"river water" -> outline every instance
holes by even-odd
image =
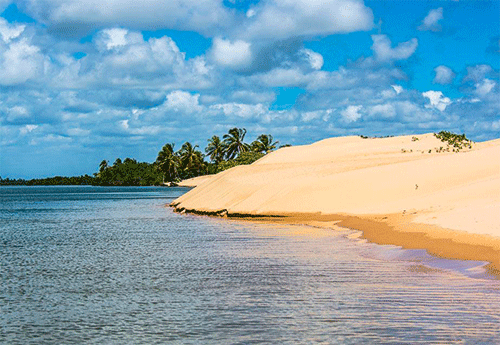
[[[430,257],[423,251],[410,251],[391,246],[371,244],[359,239],[356,232],[296,226],[273,225],[177,214],[164,205],[188,190],[183,188],[103,187],[1,187],[0,195],[0,343],[17,344],[164,344],[309,344],[313,343],[336,344],[500,344],[500,280],[485,274],[479,263],[442,260]]]

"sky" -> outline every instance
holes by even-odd
[[[204,149],[212,135],[223,136],[232,127],[246,128],[248,143],[261,134],[270,134],[282,144],[301,145],[336,136],[357,135],[377,136],[417,134],[446,130],[465,134],[476,142],[500,138],[500,1],[350,0],[166,0],[0,0],[0,177],[5,178],[34,178],[58,175],[70,176],[95,173],[103,158],[112,162],[118,157],[153,162],[164,143],[175,143],[178,150],[186,140]]]

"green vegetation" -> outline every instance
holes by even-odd
[[[263,134],[250,144],[244,142],[247,129],[233,128],[223,136],[223,141],[217,136],[212,136],[205,150],[205,155],[198,149],[198,145],[193,145],[186,141],[179,150],[175,152],[175,143],[166,143],[159,152],[154,163],[138,162],[134,159],[128,157],[123,161],[118,157],[112,165],[104,159],[99,165],[99,171],[92,176],[68,177],[62,177],[58,176],[50,178],[29,180],[17,179],[0,179],[0,185],[88,185],[111,186],[141,186],[160,185],[166,183],[174,182],[202,175],[214,174],[236,166],[250,164],[261,158],[268,153],[276,149],[278,142],[273,140],[273,136]],[[287,144],[279,147],[291,146]],[[205,161],[206,156],[210,162]]]
[[[250,144],[245,143],[246,129],[236,128],[232,128],[224,135],[222,141],[217,135],[208,140],[208,144],[205,150],[206,156],[197,150],[198,146],[193,146],[187,141],[179,151],[174,151],[174,144],[166,144],[159,153],[157,158],[154,164],[156,168],[162,175],[161,180],[163,183],[170,182],[174,182],[202,175],[217,173],[238,165],[250,164],[264,156],[266,154],[276,149],[278,142],[273,139],[272,135],[261,135],[254,141]],[[204,160],[205,156],[209,158],[210,162]]]
[[[166,143],[159,152],[154,163],[139,162],[131,158],[121,159],[117,158],[111,166],[105,159],[99,163],[99,171],[92,176],[66,177],[59,176],[48,178],[27,180],[21,179],[0,179],[0,185],[87,185],[110,186],[141,186],[160,185],[166,183],[174,182],[198,176],[217,173],[238,165],[250,164],[276,149],[278,142],[273,140],[271,135],[261,135],[251,144],[245,143],[246,129],[231,128],[222,141],[217,135],[208,140],[208,144],[205,150],[206,156],[198,149],[198,145],[193,145],[186,141],[179,150],[175,152],[175,143]],[[204,161],[207,157],[211,162]]]
[[[434,136],[439,139],[443,142],[447,144],[448,148],[451,147],[453,148],[453,152],[458,152],[462,149],[467,148],[472,149],[472,141],[466,138],[465,134],[460,134],[462,135],[457,134],[447,131],[440,131],[438,134],[434,133]],[[445,149],[441,148],[440,152]]]
[[[261,152],[257,152],[249,151],[248,152],[244,152],[240,154],[237,158],[221,162],[217,167],[216,173],[217,171],[217,173],[231,168],[240,165],[247,165],[251,164],[264,156],[265,154]]]
[[[57,176],[48,178],[32,179],[28,180],[22,179],[8,179],[10,178],[3,179],[0,176],[0,185],[24,185],[28,186],[45,185],[92,185],[94,182],[94,177],[87,175],[81,175],[83,176],[67,177]]]
[[[139,163],[135,159],[127,158],[122,162],[118,157],[112,166],[109,166],[107,161],[103,160],[100,164],[99,172],[95,174],[95,177],[92,184],[94,185],[109,186],[141,186],[158,185],[162,182],[161,175],[157,170],[153,164],[143,162]]]

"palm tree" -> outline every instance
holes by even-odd
[[[178,177],[178,169],[180,164],[179,159],[174,152],[174,148],[175,144],[169,143],[164,145],[159,153],[155,162],[157,169],[163,173],[163,184],[166,180],[170,182],[174,180]]]
[[[180,159],[183,170],[186,174],[185,178],[186,177],[192,177],[200,174],[201,167],[202,169],[203,156],[200,151],[196,150],[198,147],[198,145],[193,146],[190,142],[185,142],[179,152]]]
[[[262,152],[266,154],[276,149],[277,144],[278,145],[279,141],[273,142],[273,138],[270,134],[268,135],[262,134],[253,142],[251,146],[253,151],[258,152]]]
[[[106,169],[108,168],[108,162],[105,160],[101,161],[101,162],[99,166],[99,172],[101,173]]]
[[[209,144],[208,145],[205,149],[205,151],[212,161],[213,163],[214,161],[217,166],[224,158],[225,152],[225,146],[218,136],[214,135],[211,139],[208,140]]]
[[[241,152],[245,152],[249,150],[249,145],[243,142],[244,138],[246,134],[246,129],[231,128],[228,133],[223,136],[224,140],[224,144],[226,148],[226,157],[229,159],[233,159],[237,154],[238,156]]]

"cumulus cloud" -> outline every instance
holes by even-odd
[[[391,85],[391,86],[394,90],[397,93],[395,94],[399,94],[403,92],[403,87],[399,85]]]
[[[490,104],[497,104],[500,109],[500,102],[498,101],[500,98],[498,84],[498,79],[499,73],[490,66],[485,64],[472,66],[467,67],[467,75],[462,79],[464,90],[476,99],[476,101],[486,101]]]
[[[373,26],[373,12],[359,0],[334,0],[330,1],[314,0],[272,0],[261,2],[247,12],[248,22],[244,24],[237,35],[253,39],[269,39],[280,40],[292,37],[318,35],[325,35],[337,33],[344,33],[370,30]]]
[[[276,97],[275,92],[256,92],[248,90],[240,90],[232,92],[231,99],[245,103],[267,103],[275,101]]]
[[[319,70],[322,68],[324,62],[323,57],[322,55],[313,51],[309,49],[303,49],[299,52],[303,54],[304,54],[312,69]]]
[[[222,1],[199,0],[179,0],[166,2],[157,0],[143,0],[139,2],[127,0],[108,0],[104,3],[100,0],[27,0],[19,3],[22,9],[31,16],[46,25],[53,31],[62,35],[75,34],[84,35],[93,29],[116,26],[125,26],[137,29],[164,29],[193,30],[205,33],[211,32],[222,27],[230,25],[234,19],[229,10],[223,6]]]
[[[482,80],[482,81],[475,84],[476,89],[475,92],[479,97],[484,97],[492,91],[493,89],[497,84],[492,80],[486,78]]]
[[[328,122],[330,120],[331,116],[331,115],[334,111],[334,109],[328,109],[324,110],[320,110],[304,112],[301,115],[301,120],[304,122],[309,122],[313,120],[320,119],[324,122]]]
[[[430,10],[427,16],[423,19],[422,23],[418,28],[419,30],[424,31],[432,31],[436,32],[441,30],[441,26],[438,22],[442,19],[443,19],[443,8],[441,7],[439,8]]]
[[[213,110],[222,110],[225,116],[232,117],[249,118],[253,118],[261,116],[266,113],[267,109],[263,104],[257,104],[253,105],[236,103],[228,103],[212,105],[210,108]]]
[[[23,38],[3,47],[0,44],[0,85],[14,85],[21,84],[42,74],[44,70],[44,64],[45,60],[40,51],[40,48],[30,43],[28,39]]]
[[[418,45],[418,40],[414,38],[408,41],[398,44],[397,47],[393,48],[390,46],[392,45],[390,39],[385,35],[372,35],[373,44],[371,48],[374,52],[376,60],[381,61],[401,60],[408,59],[415,52]]]
[[[97,37],[96,41],[98,46],[102,47],[102,50],[109,50],[115,47],[121,47],[126,45],[130,43],[126,36],[130,32],[126,29],[120,28],[111,28],[109,29],[105,29],[101,31]]]
[[[233,42],[220,38],[215,38],[213,41],[213,45],[211,53],[212,58],[218,65],[232,69],[238,70],[248,68],[252,62],[252,57],[251,44],[241,40],[237,40]]]
[[[436,74],[434,79],[433,81],[434,83],[443,84],[448,84],[452,83],[453,79],[455,78],[455,74],[449,67],[442,65],[435,67],[434,70],[435,74]]]
[[[167,97],[166,106],[171,109],[179,112],[186,113],[191,113],[198,112],[202,109],[199,103],[199,94],[193,95],[189,93],[184,91],[177,90],[170,93]]]
[[[32,43],[32,33],[25,32],[26,26],[19,24],[11,24],[2,18],[0,18],[0,85],[15,85],[22,84],[43,74],[45,66],[47,62],[42,53],[40,48]]]
[[[354,122],[361,118],[361,114],[359,111],[364,107],[361,105],[350,105],[345,109],[341,111],[341,115],[343,119],[347,122]]]
[[[174,41],[167,36],[145,40],[140,33],[119,28],[104,29],[97,33],[94,42],[97,50],[90,50],[86,56],[79,60],[72,58],[63,69],[58,69],[58,75],[50,82],[57,83],[64,83],[65,87],[80,88],[94,86],[103,86],[124,88],[143,87],[161,89],[165,90],[183,88],[191,89],[196,88],[205,88],[212,85],[212,68],[202,56],[187,60]]]
[[[435,91],[431,90],[426,92],[422,93],[423,96],[429,99],[430,103],[430,104],[426,105],[426,107],[435,108],[441,111],[442,113],[446,108],[446,107],[452,103],[449,97],[444,97],[443,93],[440,91]]]
[[[467,67],[467,74],[464,79],[464,81],[471,80],[475,82],[478,82],[484,78],[490,73],[493,72],[493,68],[491,66],[484,64],[480,64],[482,65],[471,66]]]
[[[385,118],[391,118],[396,116],[396,110],[393,104],[389,103],[385,104],[379,104],[372,106],[368,109],[368,113],[372,116],[375,116]]]
[[[13,24],[8,23],[4,18],[0,17],[0,36],[2,39],[4,43],[8,43],[13,39],[19,37],[23,31],[24,31],[26,26],[25,25]]]
[[[38,128],[38,125],[34,125],[30,124],[32,125],[26,125],[20,128],[20,132],[23,136],[24,135],[28,133],[29,133]]]

